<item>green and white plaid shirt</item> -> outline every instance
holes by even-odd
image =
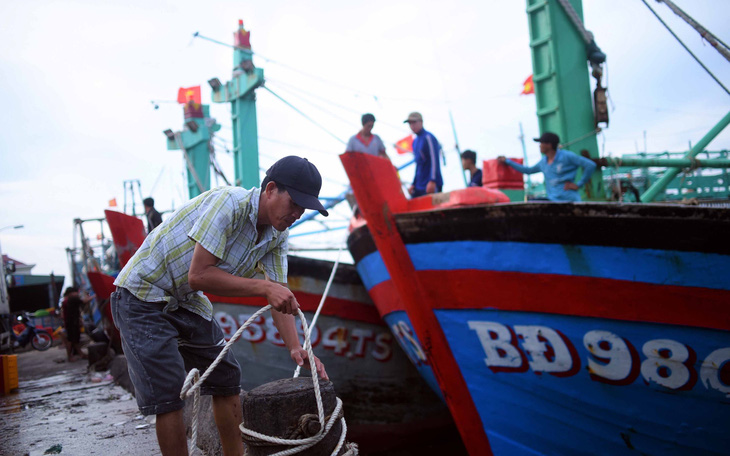
[[[250,278],[254,276],[259,262],[269,279],[286,284],[287,272],[288,231],[280,232],[270,226],[266,227],[259,242],[256,227],[259,205],[260,189],[256,188],[249,190],[237,187],[220,187],[208,191],[189,201],[148,235],[143,244],[119,274],[114,284],[127,289],[140,300],[147,302],[166,302],[165,311],[175,311],[179,306],[211,320],[212,316],[212,304],[202,292],[192,290],[188,282],[188,274],[196,242],[219,259],[217,267],[236,276]]]

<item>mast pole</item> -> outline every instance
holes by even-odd
[[[597,49],[586,44],[585,30],[574,25],[576,20],[582,25],[582,0],[566,0],[570,5],[561,5],[558,0],[527,0],[527,9],[535,95],[540,133],[551,132],[558,134],[564,146],[570,145],[570,151],[579,154],[586,149],[590,158],[598,159],[600,155],[596,135],[597,131],[588,71],[588,57],[593,57]],[[596,169],[592,176],[589,189],[581,189],[583,200],[605,200],[601,169]],[[566,11],[566,6],[572,6],[570,16]]]
[[[528,161],[528,157],[525,144],[524,138],[523,127],[521,121],[519,124],[520,132],[520,134],[519,139],[520,139],[523,152],[523,164],[526,168],[527,167],[529,166]],[[531,175],[527,173],[528,192],[531,187]]]
[[[235,174],[235,184],[244,188],[252,188],[260,185],[257,120],[255,89],[264,85],[264,69],[254,67],[250,42],[250,32],[244,29],[243,21],[239,20],[238,28],[234,33],[234,67],[232,79],[223,85],[216,77],[208,81],[213,90],[212,101],[218,103],[231,103],[231,109],[233,133],[233,150]]]

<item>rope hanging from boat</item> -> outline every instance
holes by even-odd
[[[682,46],[700,65],[730,96],[730,90],[722,84],[722,83],[702,62],[684,43],[674,32],[651,7],[646,0],[641,0],[647,7],[652,13]]]
[[[274,454],[271,456],[286,456],[298,453],[316,445],[325,437],[339,418],[342,428],[340,439],[330,456],[336,456],[342,448],[345,442],[347,430],[346,422],[342,412],[343,405],[341,399],[337,396],[335,409],[330,416],[325,418],[316,367],[311,367],[312,379],[318,413],[316,417],[320,425],[319,430],[316,434],[310,437],[298,439],[283,439],[259,433],[245,427],[244,422],[239,425],[241,432],[247,436],[260,441],[281,445],[293,446],[294,447]],[[193,396],[192,436],[188,446],[188,451],[191,456],[195,453],[197,446],[200,387],[225,356],[229,349],[241,336],[244,330],[258,317],[263,313],[271,309],[272,305],[266,305],[253,314],[236,332],[226,344],[217,357],[201,377],[197,368],[191,369],[186,378],[180,394],[181,400]],[[301,321],[305,339],[303,348],[307,351],[309,360],[313,360],[314,356],[311,341],[311,330],[302,311],[298,309],[298,315]],[[312,322],[313,328],[328,293],[339,263],[341,248],[319,305]],[[358,452],[356,444],[347,445],[348,451],[343,455],[357,456]],[[293,377],[298,377],[299,366]]]
[[[323,305],[327,297],[332,283],[336,274],[343,246],[341,245],[338,251],[338,254],[327,283],[323,294],[317,309],[312,319],[310,327],[305,339],[305,344],[303,348],[306,350],[309,348],[308,345],[311,341],[311,331],[315,326],[320,313],[323,307]],[[293,378],[297,378],[299,375],[301,370],[301,366],[297,366],[294,373]]]
[[[565,143],[558,145],[562,148],[566,148],[578,142],[591,136],[596,135],[602,131],[602,129],[598,127],[593,130],[579,137]]]
[[[672,2],[671,0],[658,0],[656,1],[665,3],[675,14],[681,18],[697,31],[701,36],[704,39],[729,61],[730,61],[730,47],[717,37],[706,29]]]

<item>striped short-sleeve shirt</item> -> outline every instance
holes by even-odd
[[[202,292],[192,290],[188,282],[188,274],[195,246],[197,242],[218,259],[217,267],[233,275],[248,278],[254,277],[258,263],[271,280],[286,284],[287,272],[288,231],[279,232],[270,225],[265,228],[260,240],[256,227],[259,205],[260,189],[247,190],[237,187],[220,187],[208,191],[189,201],[153,231],[119,274],[114,284],[127,289],[140,300],[148,302],[167,302],[165,311],[174,311],[179,306],[211,320],[212,316],[212,304]]]

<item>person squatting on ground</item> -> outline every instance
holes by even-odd
[[[416,136],[413,142],[413,151],[416,167],[413,183],[409,188],[409,192],[413,198],[417,197],[442,191],[443,182],[440,167],[440,145],[435,136],[423,128],[423,119],[420,113],[416,112],[412,112],[404,122],[409,124],[412,131]]]
[[[593,161],[566,150],[558,148],[560,140],[558,135],[547,131],[539,138],[534,138],[535,141],[540,143],[540,151],[543,155],[542,159],[532,167],[525,167],[502,156],[498,156],[498,161],[507,165],[524,174],[532,174],[540,171],[544,173],[544,180],[547,196],[550,201],[565,202],[576,202],[581,200],[578,190],[589,181],[597,165]],[[574,182],[578,168],[582,168],[583,172],[581,179],[576,183]]]
[[[318,197],[322,182],[318,169],[304,158],[290,156],[281,159],[269,168],[260,188],[222,187],[208,191],[186,203],[153,231],[116,279],[117,290],[111,295],[113,318],[119,329],[139,407],[143,415],[157,414],[156,429],[158,441],[163,455],[187,455],[186,436],[180,394],[188,369],[197,368],[202,372],[216,359],[225,344],[224,334],[213,317],[211,304],[204,292],[233,297],[264,296],[272,307],[272,318],[294,362],[302,367],[308,356],[298,338],[293,317],[300,305],[286,285],[287,271],[288,228],[309,208],[328,216]],[[202,386],[201,393],[212,395],[214,417],[220,436],[224,455],[242,455],[243,446],[238,426],[243,419],[239,400],[241,371],[231,349]],[[315,357],[314,362],[319,375],[324,379],[328,378],[323,364]],[[264,269],[266,280],[252,278],[258,263]]]

